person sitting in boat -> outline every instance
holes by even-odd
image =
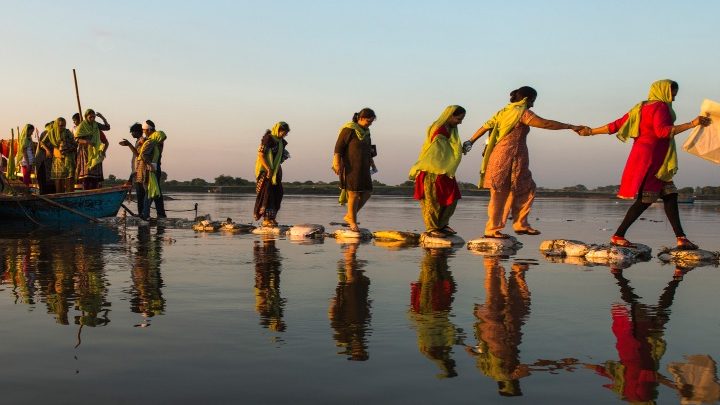
[[[102,132],[110,130],[110,126],[104,116],[99,113],[96,114],[94,110],[89,109],[85,111],[84,120],[77,125],[74,136],[78,144],[76,167],[76,177],[82,184],[84,190],[88,190],[100,188],[103,178],[103,171],[102,162],[104,159],[109,145],[106,138],[104,142]],[[100,118],[104,123],[100,124],[95,121],[96,117]]]
[[[77,144],[71,131],[67,127],[66,121],[62,116],[52,122],[46,134],[41,140],[41,144],[45,149],[47,156],[52,158],[50,177],[55,183],[55,191],[58,193],[74,191],[74,186],[75,164]]]
[[[156,209],[158,218],[162,218],[166,217],[164,207],[162,204],[162,193],[159,184],[161,151],[166,137],[165,132],[156,130],[152,121],[148,120],[142,124],[143,132],[147,136],[147,140],[143,143],[136,160],[136,169],[135,182],[143,185],[146,193],[142,211],[140,214],[141,218],[148,220],[150,216],[150,205],[154,201],[156,205]]]

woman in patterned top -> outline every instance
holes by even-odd
[[[510,92],[510,103],[500,110],[489,120],[467,141],[463,144],[465,152],[469,151],[475,141],[489,131],[490,133],[481,168],[481,178],[479,186],[490,189],[490,200],[488,204],[488,221],[485,228],[485,237],[498,238],[506,238],[509,236],[501,232],[511,211],[514,222],[513,227],[516,234],[539,235],[540,231],[531,227],[527,220],[535,195],[536,186],[529,168],[529,155],[527,145],[527,137],[531,127],[553,130],[571,129],[577,132],[585,127],[543,119],[530,110],[533,106],[537,96],[536,90],[527,85]]]

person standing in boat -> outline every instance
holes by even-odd
[[[281,164],[290,156],[285,148],[287,144],[285,138],[290,132],[289,124],[281,121],[275,124],[272,129],[266,130],[259,147],[255,166],[256,188],[256,200],[254,208],[254,221],[263,218],[262,227],[278,227],[276,216],[280,208],[284,193],[282,182],[282,171]]]
[[[33,143],[31,139],[31,136],[35,128],[32,124],[26,124],[21,131],[18,138],[16,161],[16,166],[20,166],[22,175],[22,180],[25,185],[29,187],[31,180],[31,168],[35,163],[35,157]]]
[[[415,187],[414,198],[420,201],[427,234],[434,237],[445,237],[456,233],[449,225],[449,221],[455,210],[458,200],[462,197],[455,177],[455,172],[461,160],[463,148],[458,133],[458,126],[464,119],[466,111],[462,106],[452,105],[446,108],[438,119],[428,128],[426,138],[417,161],[410,170],[409,177],[415,181]]]
[[[135,140],[134,146],[127,139],[123,139],[119,144],[119,145],[128,147],[132,151],[131,166],[131,174],[129,178],[129,182],[135,185],[137,204],[137,211],[139,216],[143,211],[143,206],[145,198],[145,190],[142,184],[135,182],[136,172],[136,161],[141,147],[146,138],[143,134],[143,129],[141,123],[135,122],[130,128],[130,134]]]
[[[352,120],[346,124],[340,129],[333,156],[332,169],[339,177],[341,191],[339,203],[343,205],[347,203],[347,214],[343,217],[352,231],[359,231],[357,219],[357,215],[372,195],[373,188],[371,174],[378,172],[373,159],[377,155],[371,140],[369,128],[376,118],[375,112],[369,108],[364,108],[359,112],[354,114]]]
[[[58,192],[52,178],[52,162],[53,160],[52,147],[46,146],[48,135],[55,121],[51,121],[45,124],[45,129],[40,133],[35,151],[35,167],[36,181],[39,194],[48,194]]]
[[[166,218],[163,204],[158,206],[158,201],[162,201],[162,195],[159,184],[160,168],[159,164],[162,147],[164,142],[167,137],[163,131],[156,130],[152,121],[149,120],[142,124],[143,132],[148,138],[142,145],[136,159],[135,182],[140,184],[144,187],[145,195],[142,212],[139,214],[142,219],[147,220],[150,218],[150,205],[155,200],[157,215],[158,218]]]
[[[624,237],[628,229],[642,214],[647,208],[659,198],[663,200],[665,212],[676,236],[678,249],[693,250],[699,247],[687,238],[680,222],[678,204],[678,192],[672,180],[678,169],[677,152],[674,138],[677,134],[700,125],[707,126],[711,122],[710,118],[699,116],[686,124],[674,125],[676,115],[672,106],[679,89],[678,83],[671,80],[660,80],[653,83],[650,88],[648,99],[637,104],[621,118],[601,127],[580,131],[581,135],[611,134],[617,133],[616,137],[625,143],[630,138],[634,139],[632,148],[623,172],[618,197],[635,200],[628,210],[624,219],[610,240],[611,244],[624,247],[636,247]]]
[[[531,111],[537,96],[537,91],[530,86],[524,86],[510,92],[510,102],[486,122],[463,146],[466,154],[475,142],[486,133],[490,132],[483,157],[479,187],[490,188],[490,199],[488,205],[488,219],[485,229],[485,237],[496,238],[507,238],[508,235],[501,233],[511,212],[514,221],[513,228],[516,234],[539,235],[540,231],[531,227],[527,220],[534,200],[536,187],[529,166],[529,154],[527,144],[527,138],[531,127],[553,130],[571,129],[578,132],[582,127],[541,118]]]
[[[51,123],[44,138],[41,143],[46,150],[46,155],[52,158],[50,177],[55,182],[55,193],[74,192],[74,185],[75,165],[77,144],[71,131],[66,128],[66,121],[63,117],[59,117],[55,121]]]
[[[100,113],[96,114],[94,110],[89,109],[84,112],[84,120],[76,127],[74,136],[78,144],[78,148],[76,160],[76,177],[82,184],[84,190],[90,190],[99,188],[103,179],[103,174],[102,161],[104,160],[108,145],[106,139],[103,143],[100,132],[110,130],[110,126],[104,116]],[[96,117],[100,118],[103,122],[102,124],[96,123]]]

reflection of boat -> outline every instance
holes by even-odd
[[[691,195],[679,195],[678,198],[678,204],[693,204],[695,201],[695,197]]]
[[[34,194],[16,195],[0,195],[0,220],[20,220],[25,221],[29,220],[40,223],[51,222],[86,221],[85,217],[71,211],[76,211],[84,215],[97,218],[115,216],[131,186],[123,185],[114,187],[67,193],[48,194],[39,196]]]

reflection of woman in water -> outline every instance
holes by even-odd
[[[364,361],[369,358],[366,334],[370,321],[371,316],[369,294],[370,279],[364,273],[365,261],[357,260],[356,255],[359,243],[344,244],[344,260],[339,261],[338,272],[339,280],[336,290],[336,294],[331,303],[328,314],[334,332],[333,337],[338,347],[344,349],[340,353],[348,356],[348,360]]]
[[[604,387],[614,390],[624,400],[632,402],[648,402],[656,400],[658,395],[657,386],[662,383],[675,389],[674,384],[658,372],[661,359],[665,352],[666,344],[663,337],[666,324],[669,320],[670,310],[676,290],[681,280],[679,275],[669,282],[660,296],[656,305],[648,305],[640,303],[629,282],[623,275],[621,269],[613,272],[621,291],[621,297],[625,304],[616,303],[612,305],[612,330],[617,340],[616,346],[620,361],[608,361],[601,365],[586,365],[598,374],[611,379],[611,383]]]
[[[411,284],[411,305],[409,315],[414,324],[418,337],[418,348],[420,352],[434,362],[443,372],[437,376],[443,378],[456,377],[455,362],[452,358],[452,347],[460,337],[457,329],[449,320],[453,295],[456,291],[456,284],[447,264],[448,256],[447,249],[426,249],[421,263],[419,279]]]
[[[164,232],[164,227],[158,226],[156,236],[152,238],[150,227],[138,227],[138,243],[131,275],[132,283],[130,304],[132,312],[141,314],[145,317],[150,317],[162,314],[165,309],[165,301],[161,290],[164,285],[160,272],[160,268],[162,249],[162,236]]]
[[[525,272],[528,268],[527,264],[513,264],[510,277],[506,278],[505,269],[501,266],[498,257],[485,257],[484,262],[486,273],[485,281],[486,303],[475,305],[475,315],[478,320],[475,325],[475,334],[479,345],[470,352],[475,356],[478,369],[487,376],[497,381],[499,394],[505,396],[522,396],[519,379],[529,375],[528,367],[520,363],[519,348],[522,336],[521,330],[530,312],[530,292],[525,279]]]
[[[256,301],[255,308],[261,318],[260,324],[264,327],[276,332],[283,332],[287,329],[283,318],[284,307],[286,303],[286,299],[282,298],[280,294],[280,285],[281,259],[279,255],[279,251],[275,245],[275,240],[271,239],[267,239],[262,241],[255,241],[253,250],[255,265],[255,295]]]

